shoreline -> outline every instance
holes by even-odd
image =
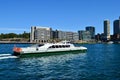
[[[0,44],[44,44],[42,43],[34,42],[22,41],[0,41]],[[113,41],[112,43],[110,42],[72,42],[75,44],[106,44],[104,43],[109,44],[120,44],[120,41]]]
[[[15,43],[20,44],[35,44],[37,43],[23,41],[23,42],[11,41],[0,41],[0,44],[17,44]]]

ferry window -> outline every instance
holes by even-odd
[[[51,48],[52,48],[52,46],[48,47]]]
[[[53,46],[48,47],[50,48],[55,48],[54,44]]]
[[[62,45],[63,48],[65,48],[65,45]]]
[[[66,47],[70,47],[70,45],[66,45]]]
[[[59,45],[59,49],[60,48],[63,46]]]
[[[43,44],[39,44],[38,47],[44,46],[43,45]]]
[[[58,44],[57,46],[56,44],[56,48],[59,48]]]
[[[55,48],[54,44],[52,47],[53,48]]]

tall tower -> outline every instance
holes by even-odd
[[[104,38],[107,40],[111,39],[110,38],[110,21],[109,20],[105,20],[104,23]]]
[[[37,27],[33,26],[31,28],[30,38],[30,42],[34,42],[35,38],[35,32],[36,28]]]
[[[114,34],[114,35],[119,34],[120,34],[120,16],[119,19],[114,21],[113,25],[114,29],[113,27],[114,31],[113,30]]]

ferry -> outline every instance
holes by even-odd
[[[76,47],[77,46],[73,46],[75,45],[73,44],[68,41],[61,41],[63,42],[55,43],[46,43],[42,45],[41,44],[37,44],[33,46],[23,48],[17,47],[15,46],[13,49],[13,55],[17,56],[29,54],[44,54],[48,53],[49,54],[57,52],[67,52],[80,51],[78,52],[82,51],[80,52],[86,52],[87,50],[87,48],[82,46]]]

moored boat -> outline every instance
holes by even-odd
[[[72,44],[68,41],[61,41],[63,42],[55,43],[48,43],[41,45],[39,44],[32,46],[24,48],[14,47],[13,50],[13,55],[18,56],[28,54],[39,54],[37,53],[41,54],[45,54],[48,53],[49,54],[57,52],[67,52],[80,51],[78,52],[83,51],[81,52],[87,51],[87,48],[82,46],[78,47],[74,46],[74,44]]]
[[[108,41],[107,44],[113,44],[113,41]]]

